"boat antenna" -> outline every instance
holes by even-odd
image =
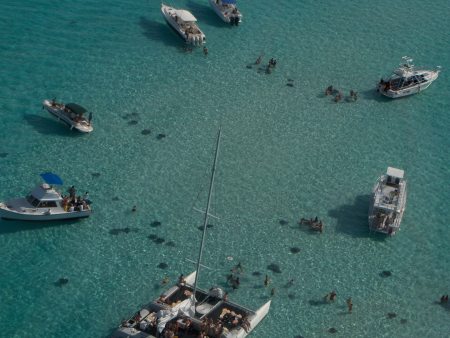
[[[204,245],[206,232],[209,213],[211,196],[213,187],[214,180],[219,149],[221,133],[221,129],[219,128],[216,144],[216,147],[214,159],[211,176],[206,210],[204,213],[204,220],[202,238],[197,263],[196,273],[195,278],[193,290],[194,302],[194,312],[196,309],[196,297],[195,299],[197,288],[197,284],[199,277],[200,268]]]

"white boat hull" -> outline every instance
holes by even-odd
[[[82,218],[91,216],[91,210],[75,211],[52,211],[51,209],[49,214],[48,209],[50,208],[25,208],[21,211],[9,209],[4,203],[0,203],[0,217],[6,219],[24,221],[51,221],[60,220]]]
[[[383,85],[378,85],[378,91],[383,95],[390,98],[399,98],[419,93],[424,90],[428,88],[431,84],[431,83],[437,79],[439,72],[437,71],[430,71],[426,82],[421,83],[411,86],[395,90],[390,89],[386,90]]]
[[[399,187],[399,194],[398,200],[394,206],[390,206],[388,201],[385,205],[382,198],[387,198],[381,193],[384,187],[382,176],[377,182],[373,190],[371,200],[368,217],[369,230],[393,236],[400,230],[400,227],[406,207],[407,191],[406,181],[403,181]],[[389,222],[383,221],[383,217]]]
[[[174,19],[175,11],[174,7],[167,6],[163,4],[161,7],[161,11],[166,21],[172,29],[174,29],[181,38],[187,43],[193,45],[201,45],[206,42],[206,38],[205,34],[204,34],[195,23],[195,27],[198,31],[198,33],[194,33],[188,34],[184,31],[178,22]]]
[[[90,209],[81,211],[65,211],[61,208],[24,208],[16,209],[8,208],[5,203],[0,203],[0,217],[6,219],[12,220],[35,221],[44,221],[61,220],[82,218],[89,217],[92,211]]]
[[[44,100],[43,102],[43,106],[49,113],[53,115],[59,120],[63,122],[68,125],[71,129],[75,129],[83,133],[89,133],[93,131],[93,127],[92,124],[87,122],[88,121],[75,122],[68,117],[62,110],[59,106],[52,105],[52,103],[48,100]]]
[[[238,12],[238,14],[232,14],[232,10],[237,7],[233,5],[228,5],[230,6],[229,8],[225,10],[218,4],[217,4],[215,0],[209,0],[209,2],[214,11],[223,21],[227,23],[231,23],[231,18],[237,19],[238,21],[236,22],[241,23],[242,21],[242,14]]]

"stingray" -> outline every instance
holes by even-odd
[[[392,275],[392,272],[387,270],[383,271],[380,273],[380,276],[384,278],[389,277]]]
[[[97,178],[101,176],[101,173],[95,172],[90,174],[93,176],[91,177]]]
[[[280,221],[279,219],[279,224],[282,225],[287,225],[288,223],[289,222],[283,219],[281,219]]]
[[[295,294],[289,294],[287,295],[290,300],[294,300],[296,298]]]
[[[294,82],[294,80],[290,78],[288,78],[287,81],[290,82]]]
[[[68,284],[69,280],[67,277],[60,277],[62,278],[58,278],[60,279],[53,284],[56,286],[62,287],[64,285]]]
[[[157,139],[160,140],[166,137],[166,135],[162,133],[161,133],[157,135]]]
[[[293,338],[305,338],[301,335],[297,335]]]
[[[402,324],[406,324],[407,323],[407,319],[401,319],[400,322]]]
[[[397,314],[392,312],[391,312],[387,314],[387,318],[390,319],[396,318],[397,316]]]
[[[157,267],[161,269],[165,269],[168,268],[168,264],[166,263],[160,263]]]
[[[159,238],[154,239],[154,242],[157,244],[161,244],[165,242],[165,239],[163,238],[157,237]]]
[[[151,134],[151,130],[149,129],[145,129],[141,131],[142,136],[143,135],[147,135]]]
[[[257,271],[251,273],[253,274],[251,275],[256,276],[261,276],[261,272]]]
[[[336,328],[332,327],[333,328],[328,329],[328,332],[333,334],[338,332]]]
[[[113,201],[119,201],[119,197],[115,196],[117,197],[113,197],[112,200]]]
[[[301,250],[300,248],[296,247],[291,247],[290,250],[291,253],[295,254],[300,252]]]
[[[134,228],[124,227],[126,228],[118,228],[112,229],[108,232],[113,235],[117,235],[121,233],[123,233],[127,234],[131,232],[138,232],[138,229]]]
[[[4,152],[0,153],[0,158],[4,158],[9,154],[7,152]]]
[[[167,242],[166,241],[166,245],[170,247],[175,247],[176,246],[175,242],[171,241]]]
[[[159,237],[155,234],[150,234],[148,237],[149,239],[154,240],[158,238]]]
[[[161,222],[157,221],[153,221],[150,225],[152,227],[157,227],[161,225]]]
[[[280,268],[277,264],[273,263],[271,263],[271,264],[267,266],[267,270],[268,269],[274,272],[275,273],[281,273],[281,269]]]
[[[292,83],[287,83],[286,85],[290,87],[294,87],[294,84]]]
[[[207,229],[214,227],[214,225],[212,224],[207,224]],[[202,231],[204,230],[204,227],[202,226],[198,226],[198,229]]]
[[[132,120],[128,122],[128,125],[132,126],[130,125],[134,125],[138,124],[138,121],[134,120]]]

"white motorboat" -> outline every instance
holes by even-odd
[[[216,167],[221,132],[219,130],[208,196],[208,200],[204,215],[203,232],[196,270],[185,278],[182,274],[177,283],[155,300],[146,305],[131,318],[123,322],[121,326],[114,332],[113,337],[121,338],[130,337],[172,337],[177,336],[181,338],[203,337],[218,338],[239,338],[246,337],[260,322],[267,314],[270,308],[271,301],[269,300],[256,311],[251,310],[228,300],[227,296],[222,289],[214,287],[206,291],[197,287],[203,251],[210,207],[210,203]]]
[[[404,62],[399,66],[387,80],[381,79],[378,85],[378,90],[381,94],[391,98],[398,98],[418,93],[428,88],[433,81],[437,79],[440,71],[440,66],[435,70],[417,70],[412,63],[412,59],[406,56],[403,57]]]
[[[92,113],[89,113],[88,119],[85,117],[86,109],[78,104],[72,103],[65,104],[56,102],[53,98],[53,100],[43,100],[43,107],[50,113],[60,120],[67,124],[71,129],[75,129],[81,132],[86,133],[92,132],[93,128],[91,120],[92,118]]]
[[[209,0],[210,4],[216,13],[223,21],[232,25],[238,25],[242,20],[242,15],[238,9],[236,5],[236,0]]]
[[[394,235],[399,229],[406,206],[407,189],[404,177],[404,171],[396,168],[388,167],[386,173],[379,178],[373,189],[372,195],[372,199],[369,211],[369,226],[370,230],[390,235]]]
[[[176,9],[172,7],[162,4],[161,7],[162,14],[169,25],[189,44],[196,45],[201,45],[206,42],[206,38],[204,33],[200,29],[197,24],[197,19],[193,16],[191,12],[181,9]]]
[[[72,196],[67,197],[63,197],[60,192],[56,191],[52,185],[62,185],[62,181],[57,175],[50,173],[45,173],[40,175],[46,183],[39,185],[24,198],[18,198],[9,200],[5,202],[0,202],[0,217],[5,219],[31,221],[45,221],[71,219],[89,217],[91,213],[90,200],[76,197],[74,187],[70,191]]]

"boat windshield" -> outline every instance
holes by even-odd
[[[27,196],[26,199],[32,206],[36,207],[38,206],[40,201],[30,194],[30,195]]]
[[[40,208],[52,208],[57,207],[57,205],[56,201],[41,201],[39,205]]]

